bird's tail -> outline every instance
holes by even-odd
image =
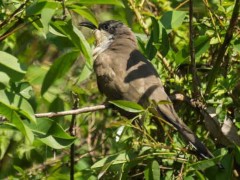
[[[170,108],[163,108],[159,106],[165,106],[163,105],[159,105],[158,110],[158,111],[165,120],[169,123],[174,126],[187,142],[189,142],[195,149],[198,155],[206,159],[215,157],[213,155],[208,149],[193,132],[193,131],[189,129],[185,123],[179,118],[175,112],[175,110],[171,106],[172,111],[169,111],[165,112],[163,111]]]
[[[160,115],[169,123],[173,125],[183,137],[186,141],[190,143],[195,149],[198,155],[203,158],[205,159],[214,158],[213,154],[208,150],[208,149],[193,132],[193,131],[189,129],[187,125],[179,118],[174,109],[172,105],[162,105],[164,104],[157,106],[158,107],[157,110]],[[216,162],[217,166],[221,169],[224,169],[223,165],[219,162]]]

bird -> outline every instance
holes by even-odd
[[[95,35],[96,43],[95,49],[93,51],[94,66],[93,65],[96,76],[98,88],[100,92],[106,96],[108,100],[123,100],[135,102],[146,108],[150,106],[154,100],[153,114],[165,120],[173,126],[182,136],[185,140],[193,146],[196,152],[200,157],[205,159],[214,158],[213,154],[210,151],[184,122],[179,118],[169,97],[165,92],[164,87],[156,70],[150,61],[139,51],[136,38],[132,30],[126,25],[120,21],[114,20],[109,20],[101,23],[97,26],[90,22],[82,22],[78,25],[87,27],[93,30]],[[158,103],[162,101],[167,101],[171,103]]]

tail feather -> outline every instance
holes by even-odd
[[[199,139],[193,132],[193,131],[189,129],[187,125],[181,121],[181,120],[177,115],[172,106],[171,108],[167,107],[164,108],[165,105],[159,105],[158,107],[158,111],[165,120],[174,126],[187,142],[189,142],[195,149],[199,156],[206,159],[215,157],[213,155],[207,148]],[[169,111],[170,108],[173,111]]]

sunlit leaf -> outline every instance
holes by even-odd
[[[124,7],[124,5],[121,0],[90,0],[92,1],[86,0],[82,0],[80,1],[79,2],[79,3],[88,5],[97,4],[106,4],[104,5],[108,4],[111,5],[115,5],[119,6]],[[77,1],[73,0],[69,1],[72,2],[70,1],[75,2]]]
[[[1,103],[8,107],[14,111],[16,111],[23,115],[31,121],[34,122],[36,121],[33,109],[32,107],[26,99],[21,96],[14,93],[9,92],[7,91],[1,90],[0,93],[0,103]]]
[[[199,36],[194,43],[195,47],[195,56],[198,57],[200,56],[208,50],[210,46],[210,42],[208,37],[206,36]]]
[[[47,73],[44,79],[41,91],[42,96],[54,82],[58,79],[64,76],[69,70],[72,66],[75,61],[76,61],[78,56],[79,56],[79,52],[77,51],[74,51],[67,53],[63,55],[57,59],[56,59]]]
[[[49,136],[42,138],[38,138],[38,140],[39,140],[43,143],[55,149],[62,149],[67,147],[71,145],[74,141],[72,140],[66,140],[59,138],[54,138],[54,137],[50,135],[51,136]]]
[[[183,22],[185,18],[185,16],[187,12],[183,11],[167,11],[169,12],[164,13],[161,19],[161,22],[166,29],[169,30],[175,29],[179,27]]]
[[[125,153],[121,153],[116,155],[108,156],[98,161],[94,164],[93,165],[91,168],[98,168],[103,167],[110,163],[112,165],[116,164],[120,164],[124,163],[129,162],[132,155],[128,153],[124,152]]]
[[[41,13],[41,21],[43,26],[43,30],[45,34],[47,34],[49,30],[49,24],[53,15],[54,15],[55,11],[55,9],[45,8],[44,8]]]
[[[154,161],[150,162],[145,169],[144,174],[144,178],[147,180],[158,180],[162,179],[160,177],[160,168],[158,163],[155,159]]]
[[[12,124],[9,123],[9,125],[14,125],[14,127],[15,127],[20,130],[20,131],[26,138],[31,143],[33,142],[34,138],[34,136],[30,128],[24,124],[24,123],[18,114],[14,109],[12,109],[1,102],[0,103],[0,115],[2,115],[8,119]]]
[[[8,80],[8,78],[9,76],[12,81],[17,81],[21,80],[24,76],[26,72],[25,70],[19,62],[17,58],[5,52],[1,51],[0,52],[0,72],[4,73],[8,76],[4,77],[3,75],[4,79],[1,81],[5,82],[3,81],[7,82]]]
[[[60,7],[61,6],[60,2],[51,0],[38,0],[40,1],[36,1],[26,8],[26,15],[28,16],[41,14],[42,11],[47,8],[50,9],[56,9]]]
[[[27,124],[31,129],[34,133],[38,140],[55,149],[61,149],[66,147],[70,145],[74,142],[76,138],[69,135],[69,133],[64,130],[57,122],[51,119],[47,118],[38,118],[36,124],[30,123]]]
[[[89,10],[90,9],[84,6],[74,5],[72,5],[68,7],[70,9],[82,16],[84,17],[91,22],[97,26],[98,24],[97,20],[93,13]]]
[[[108,101],[112,104],[128,112],[137,113],[144,111],[144,108],[140,105],[134,102],[122,100],[117,100],[113,101]]]
[[[76,48],[80,49],[86,59],[86,63],[90,66],[92,66],[92,50],[89,45],[82,33],[76,26],[72,25],[72,22],[70,21],[66,22],[58,22],[52,23],[53,27],[59,31],[63,34],[73,43]]]

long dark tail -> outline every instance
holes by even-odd
[[[165,105],[161,105],[158,107],[158,111],[161,115],[166,120],[175,127],[178,131],[183,137],[186,141],[190,143],[195,149],[197,153],[200,156],[206,159],[215,157],[213,155],[207,148],[198,138],[187,126],[187,125],[182,122],[175,112],[175,111],[171,105],[166,108],[166,106]],[[165,106],[165,108],[163,107],[161,106]],[[168,109],[167,111],[165,110]]]
[[[213,155],[207,148],[198,138],[187,126],[186,124],[182,122],[182,121],[178,116],[175,111],[172,105],[166,105],[162,104],[164,105],[159,105],[157,108],[158,113],[166,120],[175,127],[185,140],[192,144],[196,151],[199,156],[206,159],[213,158],[215,157]],[[219,162],[216,162],[217,166],[221,169],[224,169],[223,165]]]

